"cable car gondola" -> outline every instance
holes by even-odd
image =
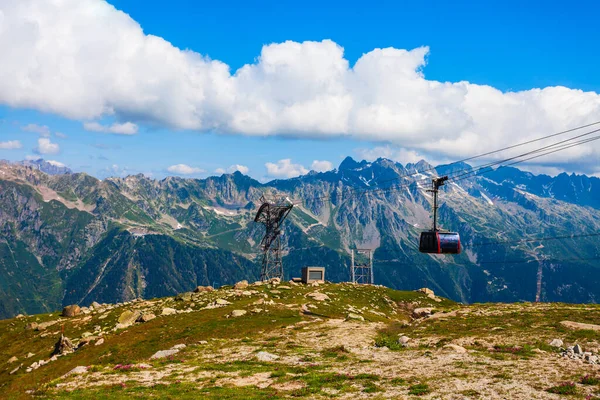
[[[427,191],[433,192],[434,199],[433,212],[433,229],[429,231],[421,232],[419,246],[419,251],[423,253],[438,254],[459,254],[461,251],[460,237],[458,233],[443,231],[437,229],[437,196],[439,187],[449,178],[446,176],[439,178],[433,178],[432,183],[433,189]]]

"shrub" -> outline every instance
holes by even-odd
[[[546,390],[550,393],[568,395],[572,395],[577,394],[577,389],[575,383],[571,382],[564,382],[560,384],[560,385],[552,387]]]

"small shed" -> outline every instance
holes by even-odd
[[[307,267],[302,267],[302,282],[304,283],[321,282],[325,282],[325,268],[316,266],[311,266]]]

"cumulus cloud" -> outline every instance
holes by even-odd
[[[54,143],[51,142],[49,138],[45,138],[43,137],[38,139],[38,145],[34,150],[35,153],[43,155],[46,154],[57,154],[60,150],[60,148],[58,144]]]
[[[220,174],[225,174],[227,171],[223,168],[217,168],[216,170],[215,168],[215,173]]]
[[[13,141],[8,141],[0,142],[0,149],[6,149],[4,150],[11,149],[18,149],[22,148],[22,145],[20,141],[16,140],[11,140]]]
[[[313,170],[317,172],[324,172],[329,171],[333,169],[333,164],[329,161],[324,161],[314,160],[312,164],[311,165],[311,170]]]
[[[112,125],[103,125],[97,122],[85,122],[83,125],[85,130],[89,131],[109,133],[125,135],[135,135],[138,131],[138,126],[131,122],[126,122],[121,124],[117,123],[113,123]]]
[[[429,49],[425,46],[410,50],[388,48],[371,50],[350,65],[341,46],[330,40],[297,43],[290,41],[265,45],[254,62],[232,72],[228,65],[190,50],[181,50],[159,37],[145,34],[138,23],[103,0],[19,1],[0,0],[3,18],[0,27],[0,104],[50,112],[74,119],[93,120],[108,116],[122,120],[180,129],[254,135],[278,135],[320,137],[343,136],[357,139],[395,144],[411,150],[426,151],[456,158],[494,149],[600,119],[600,94],[562,87],[549,87],[506,93],[489,86],[465,82],[443,82],[427,79],[424,70]],[[552,155],[552,159],[597,162],[600,146],[590,144]],[[112,128],[91,122],[104,133]]]
[[[182,164],[177,164],[168,167],[167,170],[169,172],[180,175],[188,175],[201,173],[206,171],[199,168],[188,166],[190,165]]]
[[[21,129],[28,132],[36,133],[43,137],[50,137],[51,132],[49,127],[45,125],[29,124],[24,126]]]
[[[291,159],[283,159],[273,163],[269,162],[265,164],[267,171],[267,175],[271,177],[280,178],[291,178],[306,174],[310,171],[303,166],[299,164],[293,164]]]

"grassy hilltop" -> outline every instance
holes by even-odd
[[[464,306],[428,293],[398,291],[378,286],[358,286],[350,284],[323,284],[316,286],[283,282],[186,293],[174,297],[115,304],[95,304],[73,317],[62,317],[59,312],[0,320],[0,394],[7,399],[44,398],[72,399],[191,398],[225,399],[334,398],[406,399],[521,398],[525,399],[592,398],[600,393],[597,376],[600,366],[594,362],[600,338],[595,326],[560,323],[566,321],[591,324],[600,322],[600,306],[547,303],[479,304]],[[52,352],[62,330],[77,349],[52,361]],[[562,355],[567,347],[578,343],[586,354],[572,359]],[[565,344],[555,347],[548,344],[554,339],[561,339]]]

